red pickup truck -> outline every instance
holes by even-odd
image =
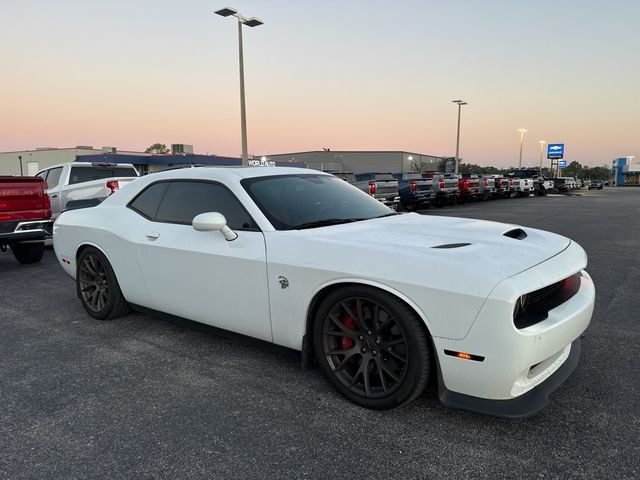
[[[0,176],[0,251],[6,252],[8,246],[18,261],[24,264],[39,262],[44,254],[44,240],[52,234],[51,210],[50,199],[46,193],[47,183],[39,177]]]

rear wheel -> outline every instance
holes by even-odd
[[[367,408],[378,409],[389,409],[411,401],[423,392],[433,368],[432,353],[429,338],[421,319],[410,308],[388,293],[364,286],[349,286],[328,295],[319,308],[314,322],[314,349],[321,369],[332,385],[344,396],[353,402]]]
[[[23,264],[37,263],[42,259],[44,252],[44,242],[38,242],[34,243],[20,243],[11,245],[12,252],[17,261]]]
[[[113,319],[124,315],[129,312],[129,307],[122,293],[112,268],[110,264],[102,252],[92,247],[87,247],[80,255],[77,262],[76,282],[78,295],[86,311],[95,318],[100,320]]]

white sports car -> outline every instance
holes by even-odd
[[[305,365],[314,358],[335,389],[352,401],[368,408],[389,409],[417,398],[430,380],[437,382],[440,401],[447,405],[495,415],[515,417],[530,415],[548,404],[548,395],[568,377],[578,362],[581,338],[590,321],[594,305],[594,284],[584,269],[588,261],[582,247],[568,239],[545,231],[484,221],[396,213],[363,192],[336,177],[312,170],[272,167],[245,168],[197,168],[166,171],[137,179],[97,206],[66,211],[56,220],[53,239],[56,255],[65,271],[76,280],[78,297],[89,314],[98,319],[110,319],[126,314],[130,308],[160,311],[303,351]]]

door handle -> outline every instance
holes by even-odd
[[[57,194],[53,194],[52,193],[51,198],[56,198],[59,196]]]
[[[155,240],[160,237],[160,233],[153,231],[155,232],[150,232],[146,234],[146,237],[150,240]]]

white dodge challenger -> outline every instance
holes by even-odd
[[[163,312],[302,351],[305,364],[315,359],[330,383],[346,398],[367,408],[388,409],[415,399],[430,381],[437,382],[439,399],[445,405],[499,416],[520,417],[536,413],[548,403],[548,397],[573,371],[580,356],[580,339],[591,320],[596,289],[585,270],[587,259],[584,250],[571,240],[549,232],[493,222],[396,213],[363,192],[330,174],[303,169],[271,167],[247,168],[194,168],[160,172],[135,180],[97,206],[66,211],[56,220],[53,239],[56,256],[66,272],[76,281],[78,296],[88,314],[98,319],[112,319],[126,314],[131,308]]]

